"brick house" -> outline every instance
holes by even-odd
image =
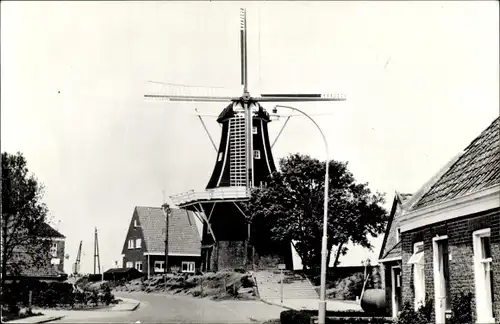
[[[391,209],[378,260],[380,267],[382,279],[382,283],[385,293],[387,304],[387,313],[395,317],[401,309],[402,304],[401,285],[401,244],[400,219],[402,211],[405,207],[405,203],[411,198],[412,194],[404,194],[396,192]]]
[[[444,323],[451,314],[453,298],[464,292],[473,293],[472,314],[475,323],[494,323],[500,321],[500,139],[500,118],[498,118],[413,197],[410,204],[405,206],[399,218],[402,277],[402,298],[416,307],[428,298],[433,300],[436,323]]]
[[[25,253],[18,248],[14,250],[13,263],[7,265],[7,278],[29,278],[45,280],[64,280],[68,277],[64,271],[65,249],[65,236],[46,223],[40,232],[44,233],[44,237],[40,238],[42,240],[51,240],[50,254],[42,264],[33,265],[29,262]],[[19,265],[16,267],[12,266],[15,264]]]
[[[135,268],[147,276],[164,272],[165,258],[165,216],[161,207],[135,207],[124,243],[122,251],[123,263],[123,268]],[[195,221],[195,216],[193,212],[182,209],[178,209],[172,208],[169,219],[168,246],[168,261],[169,271],[176,272],[193,273],[200,268],[201,256],[201,239]]]

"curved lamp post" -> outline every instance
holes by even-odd
[[[327,233],[328,211],[328,204],[329,170],[329,150],[327,141],[325,136],[322,130],[313,118],[301,110],[297,108],[289,106],[275,105],[274,111],[276,114],[277,108],[284,108],[293,110],[298,112],[302,114],[312,121],[319,131],[320,132],[324,142],[326,154],[326,166],[324,192],[324,205],[323,228],[322,244],[321,257],[320,298],[318,314],[318,324],[325,324],[326,308],[326,280],[327,258]]]

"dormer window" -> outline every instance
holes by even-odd
[[[134,219],[134,228],[137,228],[139,226],[137,221],[138,220]]]

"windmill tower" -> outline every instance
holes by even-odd
[[[241,84],[244,92],[240,97],[206,95],[200,96],[157,93],[147,93],[144,97],[150,99],[158,99],[173,102],[225,102],[230,104],[218,115],[217,122],[221,124],[222,132],[219,147],[212,143],[217,151],[217,156],[212,174],[204,191],[191,191],[171,196],[171,198],[176,205],[196,212],[203,224],[202,249],[202,269],[206,271],[221,270],[227,268],[242,268],[255,263],[255,251],[249,247],[250,229],[251,222],[245,214],[240,203],[249,199],[252,188],[266,185],[266,180],[276,169],[271,150],[272,146],[269,139],[268,124],[271,120],[271,116],[259,103],[337,101],[344,101],[345,97],[319,94],[262,94],[258,97],[252,97],[248,90],[246,9],[240,9]],[[276,262],[291,265],[291,248],[289,244],[284,249],[278,248]]]

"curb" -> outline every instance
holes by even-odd
[[[277,303],[275,303],[262,299],[259,300],[264,303],[272,306],[276,306],[284,308],[290,310],[297,310],[297,309]]]
[[[140,303],[141,302],[138,302],[137,305],[135,305],[131,310],[131,311],[135,311],[138,307],[139,309]]]
[[[135,304],[132,308],[119,310],[109,310],[112,311],[119,312],[134,311],[138,308],[139,308],[139,307],[141,303],[139,302],[136,303],[138,304]]]
[[[33,322],[37,324],[42,323],[46,323],[59,320],[67,316],[65,315],[61,315],[63,316],[54,316],[47,319],[35,322]]]

